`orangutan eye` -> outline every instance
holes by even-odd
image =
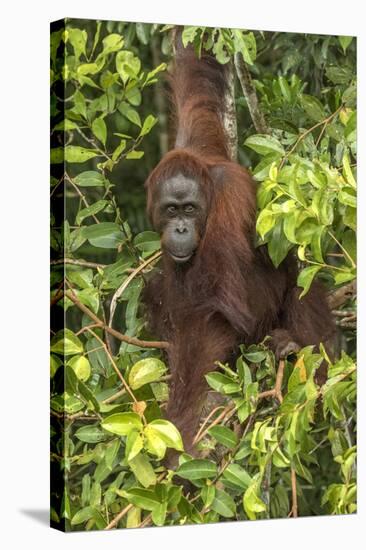
[[[186,213],[192,213],[195,209],[195,207],[191,204],[189,204],[184,207],[185,214]]]
[[[172,205],[169,205],[167,208],[167,212],[170,214],[175,214],[177,209],[176,210],[176,206]]]

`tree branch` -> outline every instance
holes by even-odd
[[[245,62],[241,53],[236,53],[234,57],[235,68],[242,88],[255,129],[260,134],[269,134],[270,131],[263,114],[260,108],[258,99],[247,64]]]
[[[296,477],[296,473],[294,468],[292,466],[291,471],[291,478],[292,498],[292,505],[291,514],[293,518],[297,518],[298,516],[298,505],[297,496]]]
[[[120,287],[116,290],[112,298],[110,306],[109,327],[112,327],[113,319],[115,311],[117,305],[117,301],[123,293],[132,280],[150,264],[161,257],[162,254],[160,250],[153,255],[149,258],[143,262],[135,269],[132,272],[124,281]]]
[[[337,309],[345,303],[349,299],[355,297],[357,290],[357,283],[355,279],[349,283],[329,293],[327,299],[330,309]]]
[[[169,347],[169,343],[164,341],[147,341],[141,340],[135,337],[131,337],[123,334],[112,328],[106,325],[86,306],[79,301],[77,297],[71,290],[65,291],[65,296],[71,300],[79,309],[89,317],[99,326],[116,338],[120,340],[129,344],[134,345],[145,348],[155,348],[166,349]]]
[[[227,82],[228,86],[225,95],[225,106],[223,116],[223,124],[227,139],[228,149],[229,154],[232,161],[237,161],[237,123],[235,101],[235,88],[234,67],[231,61],[227,66]]]

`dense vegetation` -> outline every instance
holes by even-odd
[[[235,90],[239,161],[251,169],[258,183],[258,246],[267,246],[274,265],[279,265],[292,248],[297,254],[301,268],[298,283],[305,294],[316,276],[326,283],[339,330],[339,359],[332,363],[323,348],[317,354],[310,347],[299,351],[296,360],[277,363],[263,341],[241,349],[235,370],[222,364],[206,378],[210,388],[226,397],[223,404],[208,412],[195,439],[205,458],[195,459],[184,453],[179,431],[163,417],[168,393],[169,371],[160,345],[148,331],[140,298],[145,279],[160,261],[159,239],[149,226],[144,214],[144,179],[168,147],[168,108],[164,93],[164,73],[172,57],[169,27],[145,24],[67,20],[53,25],[51,37],[51,195],[52,199],[51,232],[52,264],[51,416],[52,524],[66,531],[179,524],[310,515],[353,513],[356,509],[356,367],[355,363],[356,189],[356,111],[355,38],[185,27],[184,42],[193,42],[198,53],[211,48],[220,63],[243,61],[255,88],[263,123],[260,128],[253,114],[254,107],[236,75]],[[177,472],[167,471],[161,462],[170,447],[182,452]],[[328,365],[328,380],[320,387],[313,375],[323,359]]]

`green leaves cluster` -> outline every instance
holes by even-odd
[[[143,137],[149,133],[157,120],[153,115],[148,115],[142,122],[137,108],[141,105],[143,89],[157,82],[157,75],[167,67],[164,63],[149,71],[142,70],[141,61],[137,55],[125,47],[124,37],[116,33],[107,34],[101,40],[102,25],[99,21],[93,40],[85,30],[66,25],[65,30],[54,33],[51,38],[51,85],[56,90],[60,80],[70,93],[66,98],[63,119],[55,126],[54,131],[64,131],[78,139],[82,145],[72,143],[72,139],[66,139],[66,148],[59,147],[51,151],[51,162],[56,163],[68,162],[73,163],[84,163],[96,156],[100,170],[111,170],[122,158],[137,159],[143,157],[144,151],[138,149]],[[118,113],[138,129],[132,134],[114,132],[113,136],[107,136],[107,125],[109,120]],[[52,96],[55,102],[54,114],[57,114],[57,95]]]
[[[275,265],[279,265],[291,249],[295,249],[304,269],[300,273],[298,283],[304,289],[303,294],[307,292],[314,277],[320,272],[338,286],[354,279],[356,275],[356,184],[353,166],[356,148],[355,139],[356,112],[354,108],[345,106],[345,101],[340,98],[336,109],[332,114],[315,98],[302,93],[300,81],[293,79],[290,84],[282,76],[271,86],[281,97],[282,104],[290,104],[298,109],[298,117],[308,120],[309,128],[292,129],[290,123],[283,120],[282,129],[273,130],[273,135],[252,135],[246,139],[244,145],[257,153],[260,159],[253,169],[253,175],[260,184],[258,188],[258,210],[257,229],[260,239],[259,244],[267,243],[269,253]]]
[[[229,29],[201,27],[186,26],[183,31],[182,36],[182,42],[185,47],[192,42],[199,57],[203,51],[212,50],[216,57],[217,61],[223,64],[227,64],[235,53],[240,53],[249,65],[253,65],[256,58],[257,51],[256,40],[253,32],[249,32],[236,29]]]

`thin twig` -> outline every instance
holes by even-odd
[[[282,358],[279,362],[276,378],[275,385],[272,390],[267,390],[258,394],[258,399],[270,397],[278,398],[277,399],[281,404],[283,400],[282,390],[281,390],[284,372],[285,362]]]
[[[210,412],[203,422],[196,435],[197,439],[199,437],[205,428],[209,421],[215,413],[219,410],[224,408],[224,405],[220,405],[211,410]]]
[[[210,425],[210,426],[200,433],[199,436],[197,433],[193,441],[193,445],[197,444],[200,441],[204,438],[210,428],[218,424],[219,424],[223,419],[225,423],[235,413],[236,407],[236,406],[231,404],[226,407],[225,408],[222,412]]]
[[[297,518],[298,516],[298,505],[297,496],[296,477],[296,473],[294,468],[292,466],[291,471],[291,478],[292,498],[292,505],[291,514],[293,518]]]
[[[193,441],[193,445],[197,444],[197,443],[203,439],[208,432],[210,428],[218,424],[222,421],[225,423],[232,417],[236,410],[236,406],[229,403],[224,409],[220,415],[206,428],[203,431],[201,426]],[[269,397],[274,397],[281,403],[283,400],[282,392],[281,388],[283,379],[284,372],[285,362],[284,360],[279,360],[279,366],[277,372],[275,386],[272,390],[268,390],[258,394],[258,399]],[[204,425],[207,425],[207,422],[212,415],[211,413],[205,420]],[[212,411],[216,412],[217,408]]]
[[[125,380],[114,360],[114,359],[109,350],[107,346],[103,341],[92,329],[88,328],[88,330],[100,343],[103,346],[104,350],[108,357],[112,365],[112,366],[127,392],[128,392],[134,402],[134,403],[138,403],[138,401],[135,396],[131,389]],[[142,418],[144,418],[143,416],[142,414]]]
[[[328,233],[328,235],[333,239],[342,251],[345,257],[346,256],[350,262],[352,267],[355,268],[356,266],[356,265],[353,259],[348,252],[342,245],[339,241],[333,234],[330,230],[326,232]]]
[[[78,259],[68,258],[61,258],[61,259],[50,261],[51,265],[59,265],[68,264],[81,266],[86,267],[95,268],[99,268],[103,269],[108,266],[107,265]]]
[[[320,126],[325,125],[326,125],[338,114],[343,107],[343,103],[336,111],[329,116],[314,125],[310,128],[306,130],[301,134],[300,134],[295,143],[291,148],[284,156],[280,164],[279,170],[280,169],[281,169],[286,161],[289,157],[296,149],[301,141],[309,134],[314,130]]]
[[[93,146],[93,148],[101,154],[98,156],[102,156],[108,159],[108,160],[112,160],[110,156],[104,151],[98,147],[98,146],[93,138],[88,138],[81,129],[77,126],[75,128],[78,133],[83,137],[83,139]]]
[[[65,292],[65,296],[71,300],[74,304],[97,324],[106,331],[116,338],[120,340],[129,344],[145,348],[154,348],[167,349],[169,346],[168,342],[162,341],[147,341],[141,340],[135,337],[131,337],[123,334],[112,328],[104,324],[102,320],[97,317],[89,308],[80,302],[74,293],[71,289]]]
[[[117,524],[128,512],[133,506],[133,504],[129,504],[120,512],[115,517],[105,528],[105,530],[109,530],[117,525]],[[160,483],[165,477],[167,473],[168,472],[163,472],[157,479],[157,483]]]
[[[133,504],[129,504],[116,516],[105,528],[105,530],[109,530],[116,526],[120,520],[121,519],[126,515],[133,506]]]
[[[126,389],[124,388],[114,394],[108,398],[107,398],[104,400],[103,401],[104,404],[108,404],[111,403],[117,399],[122,396],[126,393]]]
[[[64,291],[63,286],[59,288],[53,296],[50,301],[50,305],[51,307],[59,302],[64,296]]]
[[[67,173],[65,173],[65,180],[66,180],[70,183],[77,193],[84,204],[86,208],[89,208],[90,206],[87,200],[84,195],[79,189],[78,187],[73,181]],[[99,224],[100,223],[97,217],[93,214],[92,213],[92,217],[97,224]]]
[[[150,264],[156,260],[161,257],[162,253],[163,252],[159,251],[152,256],[143,262],[135,269],[133,271],[124,281],[120,287],[116,290],[112,298],[110,306],[110,314],[108,326],[112,328],[113,319],[117,304],[117,301],[134,278],[141,272]]]

